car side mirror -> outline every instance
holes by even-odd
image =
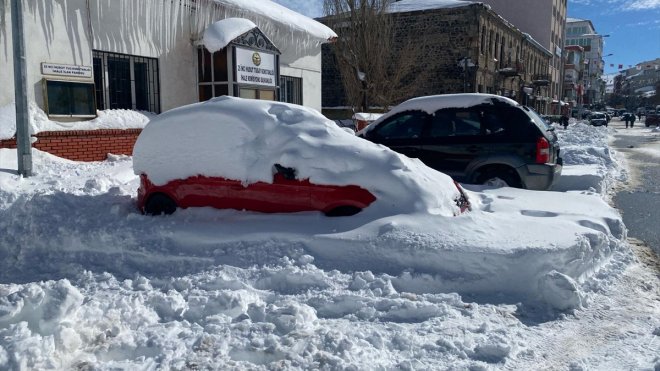
[[[279,164],[274,164],[275,170],[276,170],[276,174],[280,174],[284,179],[291,180],[295,180],[296,178],[296,171],[294,168],[288,167],[283,166]]]

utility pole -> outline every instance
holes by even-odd
[[[16,134],[18,166],[18,173],[24,177],[28,177],[32,175],[32,163],[31,146],[29,134],[29,122],[26,78],[27,80],[26,65],[26,59],[24,39],[23,14],[22,0],[11,0],[12,37],[13,47],[13,57],[16,117]]]

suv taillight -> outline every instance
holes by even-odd
[[[546,163],[550,161],[550,144],[545,137],[538,137],[536,145],[536,163],[542,164]]]

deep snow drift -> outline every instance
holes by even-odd
[[[0,368],[57,369],[85,368],[104,369],[352,368],[362,369],[385,368],[419,369],[504,367],[516,359],[532,356],[541,343],[525,321],[560,321],[564,313],[578,312],[609,286],[630,261],[622,222],[597,189],[565,192],[547,192],[469,187],[473,210],[458,217],[434,215],[420,210],[399,214],[366,213],[346,218],[327,218],[319,213],[274,215],[210,209],[180,210],[168,217],[140,216],[135,207],[135,193],[138,183],[130,157],[114,156],[102,163],[72,163],[35,150],[35,177],[23,179],[15,174],[16,151],[0,151]],[[574,140],[575,149],[566,145],[565,159],[602,158],[601,182],[612,183],[618,174],[616,159],[611,151],[585,151],[585,147],[607,148],[605,129],[576,124],[559,137]],[[634,343],[625,348],[650,369],[657,360],[652,349]],[[639,343],[650,343],[660,327],[657,318],[645,323],[652,329],[635,335]],[[579,363],[599,367],[596,359],[578,359]]]

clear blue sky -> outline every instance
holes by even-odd
[[[616,73],[619,64],[625,65],[623,68],[660,57],[660,0],[568,0],[568,13],[569,17],[591,20],[598,34],[611,35],[605,39],[604,55],[614,54],[605,58],[605,73]],[[315,17],[321,16],[323,11],[323,0],[273,0],[306,16]],[[529,0],[532,5],[534,0]],[[611,63],[615,67],[610,67]]]

